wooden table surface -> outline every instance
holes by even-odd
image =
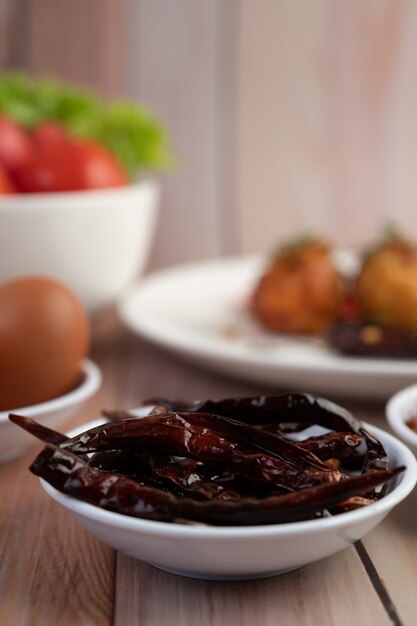
[[[401,624],[413,626],[417,624],[417,495],[412,495],[362,541],[329,558],[283,576],[250,582],[209,582],[183,578],[166,573],[116,552],[98,541],[73,520],[68,513],[46,495],[38,480],[26,470],[39,447],[35,445],[24,457],[0,467],[0,626],[166,626],[263,626],[346,625],[383,626],[387,624]],[[129,408],[137,405],[147,397],[157,395],[178,398],[212,398],[257,393],[265,390],[210,374],[142,341],[122,328],[112,314],[96,325],[92,357],[102,368],[104,383],[99,393],[66,423],[68,428],[97,417],[102,408]],[[358,404],[345,399],[344,405],[360,417],[386,429],[382,404]]]

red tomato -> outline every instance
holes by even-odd
[[[122,167],[117,160],[107,148],[91,141],[72,139],[61,124],[53,121],[47,121],[37,126],[31,133],[32,149],[30,156],[14,175],[18,189],[24,193],[37,192],[57,192],[122,186],[128,183],[127,177]]]
[[[75,152],[76,166],[78,170],[78,189],[91,189],[115,187],[122,186],[128,184],[128,178],[123,168],[113,154],[105,147],[94,142],[82,140],[75,143]]]
[[[16,190],[6,171],[3,167],[0,166],[0,195],[12,194],[16,193]]]
[[[24,193],[39,192],[54,192],[69,191],[78,189],[78,172],[75,161],[76,157],[72,144],[68,142],[58,147],[35,151],[33,157],[22,169],[18,171],[15,178],[19,190]]]
[[[31,136],[36,149],[43,151],[58,150],[65,144],[70,141],[71,141],[64,127],[60,123],[53,121],[46,121],[41,123],[32,131]]]
[[[4,116],[0,116],[0,162],[7,171],[12,174],[26,164],[31,157],[33,149],[31,141],[28,134],[12,120]]]
[[[65,128],[56,121],[45,121],[34,128],[30,135],[33,147],[31,158],[20,169],[15,176],[19,190],[26,193],[35,192],[53,192],[70,191],[79,188],[77,169],[75,163],[74,143],[67,134]]]

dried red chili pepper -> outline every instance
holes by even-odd
[[[133,449],[137,452],[147,452],[196,458],[210,463],[222,470],[245,476],[256,483],[272,485],[276,488],[290,490],[308,487],[322,482],[339,480],[340,473],[326,465],[313,455],[290,442],[275,436],[221,417],[201,414],[165,414],[167,415],[133,419],[122,422],[102,425],[62,442],[61,447],[83,454],[106,450]],[[38,425],[34,428],[33,421],[14,415],[12,420],[39,437],[43,428]],[[235,439],[230,438],[231,433],[235,433]]]
[[[286,490],[271,489],[267,485],[263,486],[257,485],[240,476],[229,473],[217,473],[214,468],[206,467],[203,463],[196,461],[177,462],[169,458],[155,457],[150,456],[149,463],[153,474],[170,486],[170,490],[175,492],[184,497],[189,497],[207,500],[232,500],[237,501],[244,497],[264,497],[273,493],[285,493]]]
[[[251,492],[248,488],[249,481],[229,474],[220,474],[214,470],[209,471],[201,462],[193,460],[186,460],[179,462],[171,457],[160,455],[152,455],[145,453],[136,453],[128,450],[120,451],[106,451],[95,453],[88,462],[91,466],[101,470],[113,472],[133,478],[142,484],[170,491],[182,497],[188,496],[198,499],[227,499],[238,500],[245,494]],[[251,495],[257,496],[261,490],[252,487]]]
[[[306,427],[310,425],[319,425],[332,430],[341,431],[348,431],[359,433],[362,424],[342,407],[324,398],[318,397],[304,393],[283,393],[275,396],[259,396],[243,398],[229,398],[218,401],[200,401],[188,404],[182,401],[171,401],[159,398],[146,400],[144,404],[163,406],[170,412],[194,412],[211,413],[236,419],[242,422],[256,425],[271,423],[279,424],[284,423],[297,423]]]
[[[384,494],[383,484],[402,469],[387,470],[388,459],[382,444],[345,410],[322,399],[303,394],[282,394],[272,398],[230,399],[205,405],[233,414],[237,410],[245,409],[244,422],[222,415],[195,412],[203,403],[188,404],[188,412],[168,413],[169,408],[183,408],[187,403],[165,403],[155,416],[144,418],[132,418],[101,426],[70,439],[25,417],[14,415],[10,419],[41,439],[58,447],[53,450],[46,448],[33,464],[32,470],[65,492],[90,502],[122,513],[172,521],[179,517],[218,524],[269,523],[302,519],[329,514],[335,514],[363,506]],[[281,427],[293,429],[294,418],[300,431],[314,423],[343,430],[294,442],[272,433],[268,429]],[[362,474],[351,479],[326,464],[326,459],[340,459],[346,467],[362,467]],[[187,457],[181,462],[171,455]],[[115,411],[116,417],[130,415]],[[315,416],[308,416],[309,406]]]
[[[335,505],[391,479],[406,468],[402,467],[389,470],[379,470],[334,483],[328,483],[284,495],[274,496],[261,499],[243,498],[238,502],[210,501],[199,502],[188,498],[179,498],[168,492],[143,486],[129,478],[108,472],[102,472],[94,468],[81,458],[60,447],[52,447],[48,445],[37,457],[30,468],[33,473],[43,478],[53,486],[64,493],[109,510],[133,516],[162,521],[172,521],[179,518],[216,524],[237,525],[268,524],[296,521],[321,514],[323,510]]]
[[[122,422],[102,425],[66,441],[61,446],[76,453],[88,453],[102,450],[121,449],[134,449],[138,452],[147,452],[194,458],[202,460],[222,469],[244,476],[258,483],[265,483],[289,490],[302,488],[323,482],[339,480],[340,473],[326,465],[309,452],[284,439],[223,417],[204,414],[180,413],[171,413],[160,416],[154,416],[126,420]]]
[[[310,437],[301,441],[297,442],[300,447],[311,452],[322,460],[333,458],[354,460],[357,463],[363,462],[364,454],[359,451],[363,443],[362,437],[354,433],[331,432],[324,435]]]
[[[10,413],[8,419],[12,422],[28,431],[32,435],[45,442],[54,445],[59,445],[69,439],[67,436],[38,423],[34,420],[26,416]]]
[[[259,396],[243,398],[229,398],[218,401],[201,401],[187,404],[182,401],[171,401],[159,398],[147,400],[144,404],[154,404],[169,410],[197,411],[208,412],[237,419],[242,422],[263,425],[273,425],[278,432],[283,432],[287,430],[294,432],[302,430],[312,425],[318,425],[334,431],[351,432],[363,437],[367,446],[367,452],[363,456],[363,468],[388,467],[388,457],[381,443],[375,444],[372,436],[364,430],[361,422],[345,409],[327,399],[303,393],[284,393],[274,396]],[[291,427],[286,430],[286,425]]]

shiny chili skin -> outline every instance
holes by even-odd
[[[64,442],[62,447],[76,453],[88,453],[101,450],[122,449],[134,449],[138,452],[147,452],[195,458],[262,484],[269,484],[289,490],[304,488],[323,482],[340,480],[340,473],[321,462],[317,457],[282,438],[225,418],[205,414],[174,413],[126,420],[97,427]]]
[[[348,431],[359,433],[362,424],[342,407],[324,398],[314,396],[310,394],[290,392],[272,396],[259,396],[243,398],[229,398],[218,401],[207,401],[195,402],[188,405],[182,401],[171,401],[157,398],[146,400],[143,404],[152,404],[165,407],[169,412],[194,412],[211,413],[236,419],[242,422],[255,425],[270,423],[298,423],[306,426],[316,424],[332,430],[341,431]]]
[[[283,495],[273,496],[261,499],[243,498],[236,502],[226,501],[197,501],[187,498],[179,498],[171,493],[143,486],[127,477],[95,469],[84,460],[65,449],[47,445],[30,466],[32,473],[43,478],[54,487],[62,492],[105,509],[132,516],[161,521],[174,521],[178,518],[223,525],[247,525],[281,523],[301,520],[310,517],[320,515],[322,511],[364,491],[390,480],[406,468],[401,467],[389,470],[378,470],[343,480],[336,483],[327,483],[314,487]]]
[[[46,443],[53,445],[59,445],[69,439],[67,436],[38,423],[31,418],[17,414],[9,413],[9,420],[28,431],[28,432]]]
[[[145,453],[136,453],[129,450],[96,452],[89,461],[90,465],[101,470],[114,472],[133,478],[141,483],[171,491],[183,497],[187,496],[199,499],[210,499],[239,500],[243,495],[262,496],[271,491],[267,486],[263,489],[240,477],[230,474],[220,473],[198,461],[190,460],[179,462],[166,455],[152,455]]]
[[[328,467],[314,454],[307,449],[303,449],[297,442],[293,442],[280,436],[225,416],[202,413],[178,413],[153,414],[145,418],[139,418],[132,416],[123,420],[116,420],[115,424],[97,428],[98,433],[105,430],[107,434],[123,437],[126,435],[133,438],[137,429],[141,432],[145,424],[174,424],[196,432],[201,429],[216,433],[221,437],[230,438],[237,442],[251,445],[288,463],[297,467],[312,467],[325,471],[329,471]],[[84,451],[78,442],[74,451]],[[106,415],[115,415],[111,412],[106,412]],[[86,440],[86,445],[93,442]],[[127,415],[122,412],[116,415]]]
[[[137,418],[120,411],[110,412],[110,417],[119,421],[97,427],[70,439],[23,416],[11,415],[11,420],[50,445],[37,458],[30,469],[63,492],[101,507],[129,515],[164,521],[181,519],[227,525],[280,523],[336,514],[357,508],[383,496],[387,481],[404,468],[388,470],[388,457],[381,443],[345,410],[323,399],[304,394],[291,393],[278,396],[222,400],[218,402],[182,403],[158,400],[156,414],[145,418]],[[314,423],[334,431],[294,442],[276,433],[304,430]],[[341,462],[344,468],[362,469],[362,475],[350,477],[331,468]],[[209,408],[213,413],[200,413]]]
[[[205,401],[195,402],[188,405],[183,401],[171,401],[159,398],[147,400],[144,404],[154,404],[169,410],[179,410],[192,412],[205,411],[228,417],[237,419],[242,422],[255,425],[276,425],[276,431],[300,431],[312,425],[318,425],[337,432],[350,432],[360,435],[366,441],[367,451],[363,456],[363,464],[364,470],[380,467],[388,467],[388,457],[382,445],[364,429],[360,421],[344,408],[324,398],[314,396],[310,394],[289,392],[273,396],[259,396],[243,398],[228,398],[218,401]]]
[[[332,458],[347,459],[358,456],[358,461],[363,460],[364,455],[360,453],[359,449],[363,442],[361,436],[355,433],[330,432],[324,435],[313,436],[298,442],[299,446],[306,450],[308,450],[317,456],[322,460],[326,460]]]
[[[60,445],[76,453],[87,453],[108,450],[133,449],[137,452],[148,452],[190,457],[208,461],[216,467],[243,476],[257,483],[264,484],[289,491],[314,485],[321,482],[339,480],[341,475],[337,470],[333,470],[310,453],[281,438],[218,416],[208,416],[204,414],[165,414],[167,415],[133,419],[118,423],[105,424],[70,439],[65,438]],[[13,420],[31,433],[50,443],[50,434],[55,432],[44,428],[28,418],[14,416]],[[214,424],[219,427],[221,433],[226,432],[236,434],[236,439],[225,438],[214,429]],[[265,444],[259,448],[250,444],[251,436],[255,440]],[[281,458],[289,458],[291,464]],[[262,451],[268,446],[269,452]],[[297,466],[297,457],[301,460]],[[278,452],[274,454],[274,446]],[[239,437],[244,443],[239,443]]]

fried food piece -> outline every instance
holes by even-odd
[[[395,236],[373,250],[366,258],[361,271],[357,279],[356,290],[360,314],[363,319],[384,326],[394,326],[401,329],[417,330],[417,248],[401,237]]]
[[[297,244],[284,247],[279,253],[268,270],[261,278],[254,293],[253,302],[254,313],[262,324],[271,331],[298,334],[315,334],[325,330],[338,318],[341,302],[341,278],[333,265],[328,246],[318,240],[307,240]]]

